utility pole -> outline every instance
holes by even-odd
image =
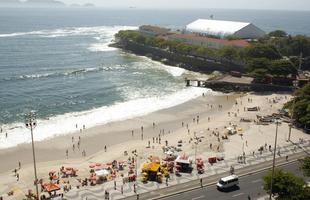
[[[33,135],[33,130],[36,126],[37,125],[36,120],[36,115],[34,111],[31,111],[31,112],[25,115],[25,124],[26,128],[30,129],[31,133],[32,147],[33,160],[34,166],[34,171],[35,181],[34,181],[36,189],[36,199],[40,199],[39,198],[38,181],[37,174],[36,162],[35,151]]]
[[[275,158],[276,154],[277,140],[278,129],[279,121],[277,120],[275,121],[276,125],[276,132],[275,137],[274,152],[273,158],[272,173],[270,187],[270,193],[269,200],[273,199],[272,198],[273,182],[274,173],[275,165]]]

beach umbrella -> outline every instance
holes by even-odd
[[[97,180],[97,176],[96,175],[92,175],[89,179],[92,181],[96,181]]]
[[[97,165],[93,163],[89,165],[89,168],[95,168],[96,166]]]
[[[102,165],[99,163],[94,164],[98,167]]]
[[[43,184],[43,188],[48,192],[52,192],[55,191],[60,190],[60,188],[57,184],[50,182],[51,183],[47,183]]]
[[[72,173],[73,172],[69,170],[65,172],[67,176],[68,175],[71,175]]]

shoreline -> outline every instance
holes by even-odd
[[[56,170],[63,166],[72,166],[79,169],[78,175],[81,179],[89,176],[89,163],[106,163],[115,160],[121,161],[127,160],[132,151],[136,150],[139,156],[139,168],[147,159],[151,155],[164,157],[162,148],[167,140],[171,146],[177,146],[179,140],[183,141],[181,154],[185,153],[194,159],[195,146],[190,142],[193,137],[204,137],[203,141],[197,148],[197,156],[201,157],[207,162],[208,157],[218,155],[229,159],[236,158],[244,150],[248,156],[264,144],[273,144],[275,125],[271,124],[266,126],[258,125],[252,121],[251,123],[239,121],[243,117],[254,120],[257,114],[266,115],[276,112],[289,99],[286,94],[272,94],[268,93],[244,94],[233,93],[229,94],[218,93],[214,95],[205,95],[179,105],[152,113],[145,116],[119,122],[115,122],[85,130],[81,134],[77,133],[58,137],[48,140],[35,143],[37,158],[37,165],[38,177],[48,180],[47,174],[51,170]],[[0,194],[6,193],[13,188],[19,188],[19,192],[13,199],[22,198],[29,188],[33,188],[33,171],[31,145],[24,144],[14,148],[5,150],[0,152],[0,158],[3,163],[0,167]],[[285,122],[279,127],[278,146],[287,145],[286,141],[288,126]],[[297,143],[300,138],[310,141],[310,136],[296,129],[292,129],[292,141]],[[221,138],[230,124],[236,124],[238,128],[238,134],[229,136],[227,140]],[[12,170],[18,168],[18,161],[21,161],[22,168],[18,171],[21,180],[17,182]],[[78,136],[82,137],[80,151],[76,148],[74,152],[71,144],[76,144]],[[261,110],[257,112],[246,112],[244,108],[253,106],[260,106]],[[157,137],[161,132],[162,143],[152,143],[152,137]],[[72,183],[74,187],[80,184],[72,177]],[[144,127],[144,137],[141,141],[141,126]],[[69,159],[66,159],[66,148],[69,152]],[[82,151],[86,149],[86,156],[82,157]],[[124,156],[124,151],[129,152],[128,156]],[[134,130],[134,136],[131,135],[131,130]],[[199,115],[199,123],[195,121]],[[148,140],[152,145],[148,148]],[[155,128],[151,125],[155,121]],[[107,151],[103,150],[106,144]],[[275,99],[277,103],[270,101]],[[71,141],[74,135],[74,142]]]
[[[87,155],[95,153],[103,149],[105,145],[109,146],[118,144],[130,140],[140,140],[140,127],[144,125],[145,132],[154,132],[149,135],[143,136],[146,138],[150,137],[158,133],[151,130],[153,121],[157,124],[161,124],[162,127],[169,127],[174,130],[177,127],[170,125],[181,119],[185,120],[190,116],[179,117],[175,118],[169,115],[179,110],[189,109],[190,105],[199,103],[202,97],[197,97],[197,98],[187,101],[178,105],[163,109],[141,116],[119,121],[111,122],[102,125],[98,125],[79,132],[79,127],[76,132],[55,136],[52,138],[48,138],[41,141],[35,141],[35,146],[37,157],[37,162],[55,160],[60,157],[65,158],[65,152],[67,148],[69,151],[69,158],[80,158],[81,154],[75,153],[70,155],[70,151],[72,151],[72,146],[67,145],[73,136],[76,140],[80,136],[82,141],[81,144],[81,151],[85,148]],[[14,157],[18,155],[23,158],[19,162],[26,164],[32,163],[32,156],[30,160],[28,157],[31,156],[31,143],[23,143],[16,146],[4,149],[1,149],[0,156],[0,160],[5,161],[6,166],[2,165],[0,167],[0,174],[17,166],[18,161],[16,162]],[[104,139],[105,135],[107,137],[117,136],[111,141],[102,142],[102,147],[97,146],[93,147],[87,152],[87,147],[83,145],[85,137],[88,141],[85,143],[95,144],[97,141],[97,137]],[[58,145],[53,147],[53,155],[47,156],[50,149],[48,146],[56,143]],[[209,94],[204,98],[210,98],[210,103],[219,97]],[[131,130],[135,131],[134,137],[131,136]],[[36,129],[34,129],[34,133],[36,134]]]

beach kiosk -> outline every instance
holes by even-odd
[[[43,191],[40,196],[40,199],[50,199],[60,196],[62,196],[62,192],[60,191],[61,189],[59,185],[52,182],[47,183],[41,185]]]
[[[192,162],[189,157],[190,156],[188,156],[184,154],[183,155],[179,155],[175,161],[175,163],[176,171],[186,173],[191,173],[193,168],[192,167]]]
[[[142,182],[153,181],[155,181],[159,183],[162,183],[162,177],[161,166],[159,157],[151,157],[149,158],[150,162],[148,162],[143,165],[142,172]]]

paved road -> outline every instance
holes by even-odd
[[[221,200],[243,200],[248,198],[249,194],[252,200],[266,195],[265,191],[262,188],[262,178],[266,173],[266,171],[263,171],[256,174],[245,176],[240,178],[240,187],[228,192],[221,192],[216,189],[215,185],[210,186],[200,189],[198,189],[177,195],[171,196],[172,197],[163,198],[163,200],[177,200],[181,199],[192,200],[201,200],[199,199],[208,200],[206,199],[214,200],[212,199]],[[299,168],[298,162],[296,162],[280,167],[285,170],[294,173],[295,175],[303,177],[303,175]],[[304,179],[309,182],[310,181],[310,177]]]

